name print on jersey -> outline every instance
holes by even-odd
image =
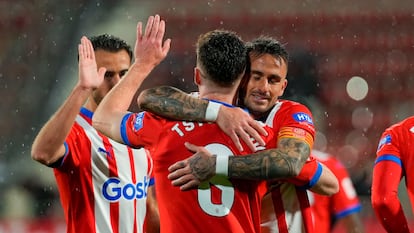
[[[118,201],[119,199],[124,198],[127,200],[140,199],[147,197],[147,190],[151,180],[144,175],[143,181],[135,183],[130,183],[122,184],[119,178],[114,177],[109,179],[103,183],[102,188],[102,193],[104,197],[108,200],[112,202]]]
[[[203,123],[197,122],[192,122],[182,121],[182,122],[175,124],[171,129],[172,131],[177,133],[179,136],[183,137],[185,134],[185,132],[190,132],[196,128],[196,126],[200,127],[204,124]]]

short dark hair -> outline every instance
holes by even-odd
[[[266,54],[269,54],[278,59],[282,59],[286,64],[287,67],[288,65],[289,59],[289,55],[286,49],[283,44],[282,44],[277,40],[271,37],[265,36],[261,36],[251,41],[246,43],[247,48],[247,52],[249,55],[258,56]]]
[[[204,72],[202,75],[206,76],[205,78],[209,79],[221,86],[228,87],[234,84],[234,83],[245,71],[247,61],[246,54],[246,47],[244,42],[236,33],[226,30],[218,29],[206,33],[199,36],[196,46],[197,63]]]
[[[128,51],[127,52],[130,58],[131,63],[132,62],[133,56],[133,52],[130,45],[125,41],[115,36],[107,34],[101,34],[103,35],[93,36],[89,38],[92,44],[95,51],[99,49],[110,52],[118,52],[122,50]]]

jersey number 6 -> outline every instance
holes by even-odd
[[[198,201],[200,206],[203,211],[212,216],[221,217],[228,215],[233,205],[235,193],[234,188],[232,184],[228,178],[221,176],[214,176],[208,181],[201,183],[198,188]],[[214,143],[204,146],[209,152],[218,156],[229,155],[233,155],[233,153],[226,145]]]

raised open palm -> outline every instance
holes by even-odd
[[[90,41],[87,37],[83,36],[81,39],[81,43],[78,45],[79,59],[79,85],[85,88],[89,88],[94,89],[101,85],[104,79],[104,75],[106,71],[106,68],[102,67],[98,70],[95,58],[95,54],[92,43]]]

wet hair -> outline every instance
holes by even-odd
[[[196,45],[197,64],[201,70],[204,77],[223,87],[229,87],[234,84],[234,81],[238,80],[245,70],[247,61],[246,52],[246,47],[244,41],[235,33],[231,31],[218,29],[206,33],[199,36]]]
[[[92,44],[95,51],[99,49],[110,52],[118,52],[123,50],[127,51],[128,54],[130,58],[131,63],[132,62],[133,56],[133,52],[130,45],[129,45],[123,40],[115,36],[107,34],[101,34],[103,35],[94,36],[89,38]]]
[[[246,43],[247,50],[247,54],[254,56],[260,56],[265,54],[269,54],[278,59],[282,59],[285,63],[287,67],[289,60],[289,55],[286,49],[283,44],[282,44],[277,40],[271,37],[263,36],[261,36],[251,41]]]

